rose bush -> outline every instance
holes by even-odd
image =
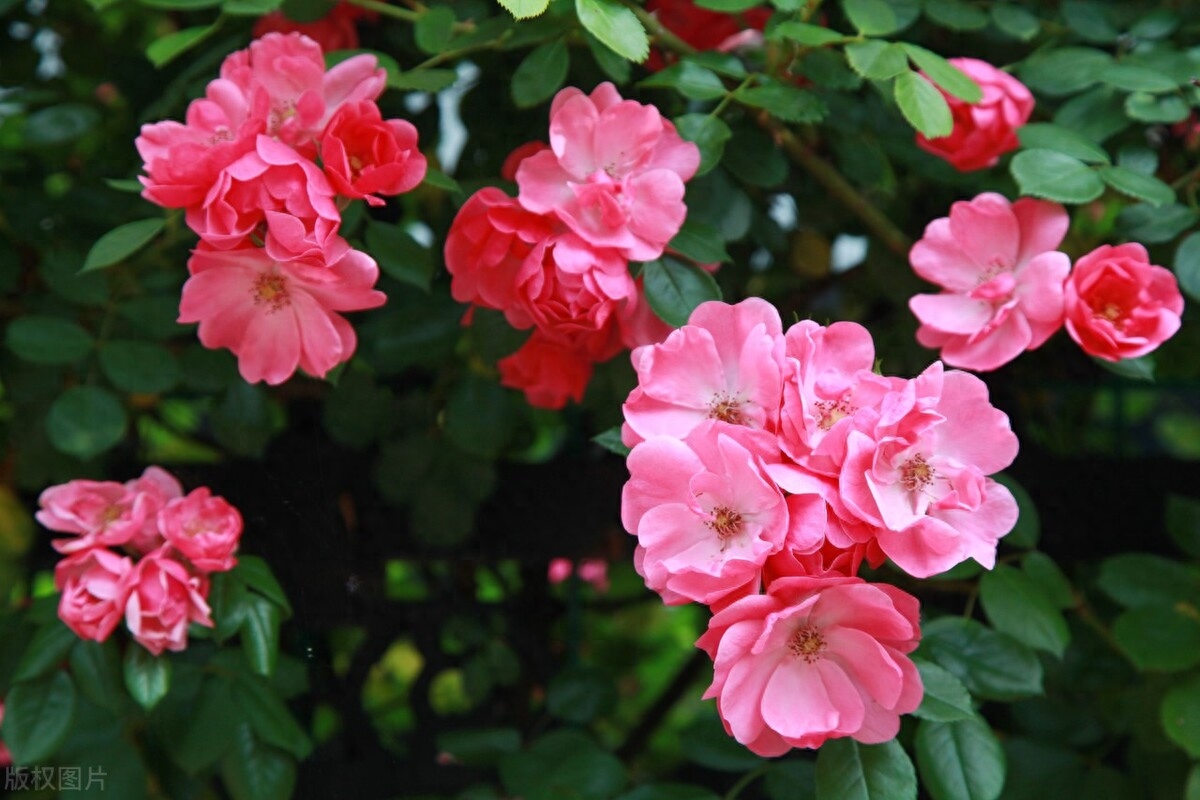
[[[1185,3],[900,0],[378,2],[374,0],[93,0],[80,4],[8,4],[0,124],[0,764],[6,793],[255,799],[301,797],[666,799],[1182,797],[1200,785],[1198,613],[1200,366],[1188,298],[1200,296],[1195,126],[1198,10]]]

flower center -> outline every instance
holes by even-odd
[[[105,508],[100,515],[99,521],[102,528],[106,527],[111,523],[118,520],[123,515],[123,509],[120,504],[115,503]]]
[[[713,509],[711,518],[705,522],[705,525],[714,531],[722,542],[722,551],[726,547],[731,539],[741,531],[744,519],[740,513],[726,506],[721,506]]]
[[[748,425],[748,421],[742,411],[743,402],[740,398],[732,397],[725,393],[714,395],[710,401],[708,418],[715,419],[736,425]]]
[[[793,634],[788,643],[788,648],[794,656],[802,659],[807,663],[811,664],[820,658],[826,646],[824,638],[816,628],[810,625],[799,629]]]
[[[273,313],[290,305],[290,298],[287,287],[287,277],[278,274],[264,273],[256,278],[252,292],[255,305],[266,305],[268,313]]]
[[[923,455],[918,453],[906,460],[901,468],[901,484],[906,491],[920,491],[928,487],[932,482],[936,474],[934,468],[929,465]]]
[[[818,412],[818,426],[823,431],[828,431],[838,422],[854,413],[855,408],[843,398],[836,401],[817,401],[815,405]]]
[[[1097,316],[1107,320],[1113,322],[1122,316],[1122,310],[1120,306],[1112,302],[1106,304],[1096,312]]]

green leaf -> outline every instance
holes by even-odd
[[[920,650],[921,654],[932,659],[959,678],[972,695],[986,699],[1009,700],[1036,695],[1042,692],[1043,668],[1038,656],[1025,645],[974,620],[950,617],[942,617],[924,625],[924,637]]]
[[[450,192],[461,192],[461,187],[455,180],[439,170],[431,167],[427,169],[422,185],[432,186]]]
[[[851,23],[859,33],[868,36],[881,36],[895,32],[901,27],[895,12],[885,0],[843,0],[843,9]]]
[[[522,61],[513,73],[510,87],[513,101],[520,108],[529,108],[539,104],[550,98],[564,84],[569,68],[569,54],[564,39],[557,39],[541,45],[531,51]]]
[[[1126,113],[1120,95],[1109,88],[1101,86],[1073,97],[1063,104],[1054,114],[1053,119],[1054,123],[1073,130],[1094,141],[1101,142],[1130,127],[1131,122]]]
[[[158,344],[134,341],[112,341],[104,344],[99,351],[100,365],[106,376],[116,387],[131,392],[153,394],[164,392],[174,387],[180,380],[181,374],[177,361],[168,349]]]
[[[174,762],[190,774],[196,774],[215,763],[231,749],[239,725],[245,721],[246,708],[234,701],[231,680],[222,677],[210,676],[205,679],[198,695],[194,695],[194,707],[191,714],[179,725],[179,731],[171,730],[169,735],[163,737],[163,743]]]
[[[1119,166],[1105,166],[1100,169],[1100,176],[1111,187],[1128,196],[1145,201],[1155,207],[1171,203],[1176,199],[1175,191],[1167,184],[1157,178]]]
[[[550,0],[498,0],[501,6],[510,12],[514,18],[519,20],[532,18],[541,14],[545,11],[549,4]]]
[[[913,764],[899,743],[894,740],[879,745],[863,745],[847,737],[826,741],[818,752],[816,770],[817,800],[904,800],[917,798],[917,782]]]
[[[447,438],[466,453],[491,460],[496,459],[512,439],[514,423],[514,414],[509,402],[509,392],[493,379],[474,374],[465,376],[452,387],[447,400],[444,415],[444,428]]]
[[[429,92],[436,93],[451,86],[457,81],[458,75],[455,70],[445,69],[420,69],[405,72],[389,73],[388,87],[393,89]],[[429,176],[427,171],[426,179],[428,182]]]
[[[56,618],[39,628],[26,648],[12,677],[13,682],[27,681],[40,676],[55,668],[66,659],[71,649],[79,640],[75,633]]]
[[[1007,3],[1001,3],[993,6],[991,10],[992,22],[998,29],[1013,38],[1023,41],[1028,41],[1037,36],[1040,31],[1041,23],[1038,17],[1026,9],[1019,6]]]
[[[1018,505],[1019,513],[1017,521],[1012,531],[1004,537],[1005,544],[1019,548],[1030,549],[1036,546],[1041,535],[1040,518],[1036,506],[1025,488],[1007,473],[999,473],[993,477],[1011,492]]]
[[[732,772],[747,772],[755,769],[763,764],[763,760],[732,739],[725,731],[720,721],[714,716],[699,716],[680,733],[680,748],[684,756],[690,761],[708,769]]]
[[[1161,722],[1168,737],[1182,748],[1193,758],[1200,758],[1200,676],[1195,676],[1169,690],[1163,700],[1161,708]]]
[[[1142,122],[1164,124],[1180,122],[1188,118],[1190,109],[1186,101],[1178,95],[1156,95],[1146,92],[1134,92],[1127,97],[1124,104],[1125,113],[1131,118]]]
[[[437,749],[441,752],[447,752],[464,765],[492,767],[504,755],[517,752],[521,746],[521,733],[514,728],[489,728],[479,729],[473,728],[463,730],[445,731],[437,735]]]
[[[940,56],[920,46],[904,43],[902,47],[909,58],[924,72],[927,77],[946,92],[968,103],[979,103],[983,97],[982,89],[977,83],[958,68]]]
[[[876,40],[867,40],[862,42],[847,45],[845,51],[848,63],[857,73],[870,80],[887,80],[908,71],[908,57],[903,45]]]
[[[216,25],[206,25],[187,28],[171,33],[154,41],[147,47],[146,52],[147,59],[157,68],[161,68],[200,43],[216,30]]]
[[[9,323],[6,333],[6,343],[9,349],[25,361],[40,364],[67,364],[77,362],[89,352],[93,344],[92,336],[77,323],[56,317],[27,315],[14,319]]]
[[[1114,62],[1110,54],[1094,48],[1066,47],[1049,51],[1044,55],[1038,54],[1025,61],[1019,72],[1020,79],[1032,89],[1047,95],[1058,96],[1075,94],[1097,83],[1103,70]]]
[[[695,5],[699,7],[724,13],[739,13],[761,5],[761,0],[696,0]]]
[[[721,292],[712,276],[703,270],[669,257],[645,263],[642,273],[646,297],[652,309],[662,320],[675,327],[679,327],[685,324],[696,306],[705,301],[721,299]]]
[[[690,61],[685,60],[671,65],[639,83],[640,86],[650,88],[672,88],[685,97],[698,100],[709,100],[723,97],[727,91],[723,82],[715,72]]]
[[[220,768],[222,779],[233,800],[287,800],[292,797],[296,782],[296,763],[286,752],[259,741],[249,723],[243,723],[236,729],[232,738],[232,746],[221,759]]]
[[[21,134],[25,144],[32,147],[52,147],[67,144],[78,139],[98,125],[101,120],[100,114],[94,107],[78,103],[65,103],[36,111],[29,115],[21,129]]]
[[[1177,546],[1189,556],[1200,557],[1200,500],[1175,494],[1168,494],[1166,502],[1165,517],[1167,533]],[[1194,234],[1189,239],[1200,236],[1200,234]],[[1178,257],[1175,267],[1178,271]]]
[[[85,259],[81,272],[99,269],[119,263],[146,245],[162,231],[165,225],[165,218],[156,217],[136,221],[124,224],[107,232],[92,246]]]
[[[1046,554],[1039,552],[1029,552],[1022,561],[1022,570],[1046,595],[1057,608],[1066,609],[1076,606],[1075,596],[1069,581],[1055,562]]]
[[[1144,145],[1133,144],[1122,146],[1117,155],[1117,165],[1145,175],[1155,175],[1158,169],[1159,161],[1157,152]]]
[[[296,721],[285,703],[265,681],[255,681],[239,680],[234,683],[232,689],[233,700],[252,727],[256,735],[264,742],[291,753],[297,759],[305,759],[311,751],[312,744],[303,729]]]
[[[222,12],[234,16],[243,16],[260,17],[277,10],[282,4],[282,0],[223,0],[221,7]]]
[[[1146,244],[1155,244],[1171,241],[1186,230],[1194,226],[1200,218],[1200,212],[1178,203],[1157,207],[1143,202],[1123,209],[1116,217],[1116,228],[1128,239]]]
[[[435,6],[428,6],[413,26],[413,31],[415,42],[418,48],[429,54],[436,55],[447,49],[453,35],[453,27],[456,21],[454,10],[447,6]]]
[[[291,605],[284,591],[266,561],[260,557],[249,555],[238,555],[238,563],[231,574],[254,590],[268,599],[281,609],[285,618],[291,617],[293,611]]]
[[[584,30],[584,37],[595,62],[605,74],[617,84],[623,84],[629,81],[632,72],[630,63],[600,42],[592,35]]]
[[[1156,363],[1153,354],[1140,357],[1123,359],[1115,362],[1095,357],[1091,360],[1105,370],[1128,380],[1133,380],[1153,382],[1155,378]]]
[[[500,775],[504,786],[509,794],[531,800],[548,800],[571,797],[575,800],[607,800],[618,795],[627,783],[624,765],[609,753],[601,749],[579,730],[563,729],[542,737],[528,751],[505,756],[500,763]]]
[[[1200,569],[1174,560],[1155,555],[1142,553],[1127,553],[1105,559],[1101,564],[1096,584],[1115,601],[1128,608],[1161,605],[1173,605],[1179,601],[1200,606]]]
[[[421,245],[400,226],[372,221],[367,226],[365,237],[366,247],[371,256],[375,258],[383,272],[394,279],[427,291],[435,269],[433,257],[429,249]]]
[[[69,655],[71,673],[78,687],[87,698],[101,706],[120,713],[125,705],[125,694],[120,657],[114,639],[101,643],[89,640],[76,639]]]
[[[1134,92],[1158,93],[1175,91],[1178,87],[1174,80],[1158,71],[1145,67],[1121,63],[1107,65],[1099,74],[1099,81],[1120,90]]]
[[[980,30],[988,25],[988,15],[984,10],[961,0],[925,0],[924,9],[926,17],[943,27],[953,30]]]
[[[14,684],[5,696],[5,713],[0,733],[17,766],[27,766],[46,762],[60,747],[70,732],[75,711],[77,694],[74,684],[67,672],[58,671],[33,681]]]
[[[1081,204],[1095,199],[1103,193],[1105,184],[1097,172],[1076,158],[1052,150],[1032,149],[1018,153],[1011,162],[1010,169],[1019,186],[1021,193],[1062,203]]]
[[[273,673],[278,656],[280,627],[282,616],[280,606],[264,597],[252,595],[247,599],[241,630],[243,650],[252,669],[259,674],[269,677]]]
[[[124,677],[126,687],[136,702],[145,709],[151,710],[169,691],[171,679],[171,662],[167,656],[155,656],[139,644],[130,644],[126,651],[124,661]]]
[[[905,118],[913,127],[928,138],[937,138],[949,135],[953,128],[953,120],[949,106],[944,96],[929,80],[917,73],[909,71],[901,74],[895,79],[894,94],[897,104]]]
[[[776,761],[769,766],[764,777],[764,787],[770,800],[815,800],[816,796],[815,764],[813,761],[788,759]]]
[[[1200,611],[1190,603],[1180,602],[1175,604],[1150,605],[1137,607],[1123,613],[1114,621],[1112,632],[1115,639],[1139,670],[1178,671],[1188,669],[1200,663]]]
[[[980,599],[985,612],[995,628],[1032,647],[1045,650],[1061,658],[1070,639],[1067,623],[1058,609],[1046,594],[1024,573],[1010,566],[998,564],[992,571],[984,574],[980,582]]]
[[[611,679],[604,671],[593,667],[578,667],[567,669],[554,676],[547,688],[547,711],[554,716],[570,723],[583,724],[590,722],[613,708],[617,698],[616,688]]]
[[[725,251],[724,242],[719,231],[714,227],[699,221],[686,220],[680,230],[668,244],[668,248],[700,264],[725,263],[730,261],[730,255]]]
[[[694,143],[699,147],[701,159],[696,175],[699,176],[709,172],[718,164],[722,156],[726,142],[732,137],[732,132],[727,124],[719,117],[698,113],[691,113],[675,118],[673,121],[681,138]]]
[[[1064,0],[1062,7],[1064,21],[1072,33],[1088,41],[1104,44],[1109,44],[1117,41],[1120,32],[1109,18],[1108,11],[1110,7],[1104,3],[1091,2],[1087,0]]]
[[[592,437],[592,441],[610,452],[622,457],[627,457],[631,450],[631,448],[625,445],[622,440],[620,426],[616,426]]]
[[[918,727],[915,740],[917,760],[923,786],[935,800],[997,800],[1004,786],[1006,773],[1006,759],[1003,749],[989,726],[979,719],[966,719],[952,722],[923,721]]]
[[[1179,27],[1180,19],[1176,13],[1168,9],[1159,9],[1150,12],[1135,23],[1129,28],[1130,35],[1138,39],[1161,39],[1169,36]]]
[[[46,420],[46,431],[52,445],[61,452],[87,460],[115,446],[124,438],[127,425],[127,418],[119,400],[106,390],[88,386],[76,386],[64,392],[51,404]]]
[[[787,180],[790,166],[786,158],[762,129],[754,125],[740,124],[734,130],[734,137],[726,146],[721,165],[730,173],[749,185],[772,189]]]
[[[639,63],[644,61],[649,53],[649,40],[645,30],[633,11],[612,0],[575,0],[576,11],[581,24],[602,43],[621,56],[631,61]]]
[[[1036,149],[1055,151],[1084,162],[1100,164],[1110,164],[1110,158],[1107,152],[1097,143],[1075,131],[1052,123],[1031,123],[1023,126],[1017,131],[1022,147],[1029,150]]]
[[[771,28],[768,39],[787,39],[807,47],[817,47],[847,41],[850,37],[830,29],[794,20],[787,20]]]
[[[931,662],[921,659],[914,659],[914,663],[919,670],[924,688],[924,694],[920,705],[912,714],[922,719],[943,722],[949,722],[974,717],[976,713],[969,693],[961,681],[951,673]]]

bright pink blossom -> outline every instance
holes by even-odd
[[[60,553],[69,554],[104,546],[125,546],[135,552],[144,552],[155,547],[161,540],[156,527],[156,514],[169,500],[182,494],[182,489],[174,478],[159,467],[149,467],[141,477],[123,484],[107,481],[76,480],[47,488],[39,498],[40,509],[36,515],[37,520],[48,529],[78,535],[74,538],[54,539],[52,544]]]
[[[750,298],[734,305],[714,301],[703,303],[694,310],[687,325],[672,332],[662,343],[634,349],[632,359],[639,381],[623,405],[626,423],[623,436],[628,446],[658,433],[681,438],[706,419],[715,419],[752,428],[774,431],[780,403],[784,343],[781,320],[774,306],[760,299]]]
[[[188,623],[194,623],[209,627],[213,625],[210,609],[205,600],[208,589],[206,578],[190,573],[186,566],[170,557],[165,547],[142,558],[128,577],[128,599],[125,606],[125,622],[137,642],[157,656],[165,650],[180,651],[186,647]]]
[[[226,251],[196,249],[188,265],[193,276],[183,286],[179,322],[200,322],[199,338],[207,348],[230,348],[238,357],[241,376],[249,382],[282,383],[300,367],[313,376],[323,377],[331,368],[351,358],[357,343],[354,329],[338,312],[359,310],[381,306],[386,298],[373,288],[378,276],[378,267],[368,255],[351,249],[329,266],[301,261],[279,263],[261,249],[252,247]]]
[[[241,247],[250,242],[252,236],[261,236],[267,253],[277,261],[314,258],[330,262],[338,260],[350,246],[337,234],[341,220],[333,189],[319,167],[292,148],[268,136],[259,135],[254,149],[231,164],[220,173],[201,206],[187,209],[187,225],[212,247],[225,250]]]
[[[426,159],[417,148],[417,130],[409,121],[397,119],[383,120],[378,107],[370,100],[346,104],[332,117],[320,139],[320,151],[325,174],[337,195],[365,200],[372,206],[381,206],[385,202],[376,195],[395,195],[411,190],[423,180],[426,170]]]
[[[530,252],[554,232],[554,220],[527,211],[501,190],[489,186],[473,194],[461,208],[451,225],[445,245],[445,263],[451,278],[451,293],[456,301],[502,310],[514,305],[517,274]]]
[[[953,203],[949,217],[934,220],[911,250],[910,260],[918,275],[944,288],[941,294],[917,294],[908,304],[921,323],[916,339],[926,347],[941,348],[941,358],[949,365],[978,370],[992,370],[1016,358],[1021,352],[1039,347],[1062,325],[1064,309],[1063,283],[1071,268],[1067,255],[1056,250],[1067,232],[1070,219],[1059,204],[1024,197],[1013,204],[998,194],[984,193],[971,200]]]
[[[968,103],[941,90],[950,106],[953,118],[953,130],[948,136],[930,139],[918,133],[916,141],[921,148],[944,159],[960,171],[978,170],[995,165],[1003,154],[1019,147],[1016,131],[1028,121],[1035,104],[1032,94],[1020,81],[986,62],[971,58],[954,58],[949,61],[978,84],[984,93],[979,103]]]
[[[1168,269],[1150,263],[1146,249],[1138,243],[1126,243],[1118,246],[1104,245],[1077,260],[1065,287],[1066,327],[1069,335],[1090,355],[1110,361],[1139,357],[1152,351],[1179,329],[1184,302],[1175,277]]]
[[[55,567],[55,587],[62,592],[58,612],[60,619],[77,635],[85,640],[103,641],[107,639],[121,619],[130,588],[129,580],[134,568],[131,559],[101,547],[96,547],[72,555],[60,561]]]
[[[199,487],[185,497],[172,500],[158,514],[158,525],[166,541],[198,570],[202,572],[227,571],[237,564],[234,554],[237,550],[243,526],[242,518],[238,510],[221,497],[212,495],[208,487]]]
[[[709,629],[696,643],[714,659],[714,679],[704,697],[717,699],[717,707],[728,733],[760,756],[779,756],[794,747],[816,748],[830,738],[849,737],[866,744],[889,741],[899,730],[899,715],[913,711],[920,703],[924,690],[919,673],[908,656],[920,638],[917,599],[887,584],[872,584],[855,577],[796,578],[774,580],[766,594],[748,596],[726,607],[710,620]]]
[[[535,330],[528,340],[514,353],[502,359],[497,363],[502,385],[523,391],[527,402],[534,407],[554,410],[563,408],[568,401],[581,402],[593,370],[593,363],[588,355],[556,341]]]
[[[656,108],[621,98],[612,83],[601,83],[589,96],[572,86],[559,92],[551,105],[550,148],[523,159],[516,173],[521,205],[537,214],[554,214],[576,233],[596,247],[615,248],[631,261],[657,258],[685,221],[684,182],[694,175],[699,164],[699,148],[681,139],[670,121],[664,119]]]

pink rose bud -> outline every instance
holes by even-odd
[[[62,592],[58,613],[63,622],[81,638],[101,642],[107,639],[120,621],[130,589],[128,581],[134,568],[131,560],[98,546],[61,560],[55,567],[55,586]]]
[[[129,593],[125,608],[125,621],[136,641],[156,656],[165,650],[180,651],[187,647],[187,625],[192,622],[209,627],[213,624],[205,597],[209,588],[206,578],[190,573],[186,566],[170,557],[165,548],[143,557],[128,579]]]
[[[560,557],[552,559],[548,565],[547,580],[552,584],[560,584],[569,578],[574,570],[573,562],[569,559]]]
[[[409,121],[395,119],[383,120],[378,107],[370,100],[344,106],[330,121],[321,138],[321,156],[326,176],[337,194],[356,199],[365,199],[372,206],[384,205],[377,194],[396,195],[411,190],[423,180],[426,170],[426,159],[417,148],[417,130]]]
[[[1150,264],[1146,249],[1136,242],[1116,246],[1104,245],[1077,260],[1065,286],[1066,327],[1070,336],[1090,355],[1110,361],[1139,357],[1154,350],[1179,329],[1184,303],[1174,274],[1162,267]]]
[[[221,497],[213,496],[207,487],[200,487],[182,498],[171,501],[158,515],[158,524],[167,542],[190,561],[195,568],[203,572],[218,572],[231,570],[237,563],[235,557],[243,527],[242,517],[236,509]]]

